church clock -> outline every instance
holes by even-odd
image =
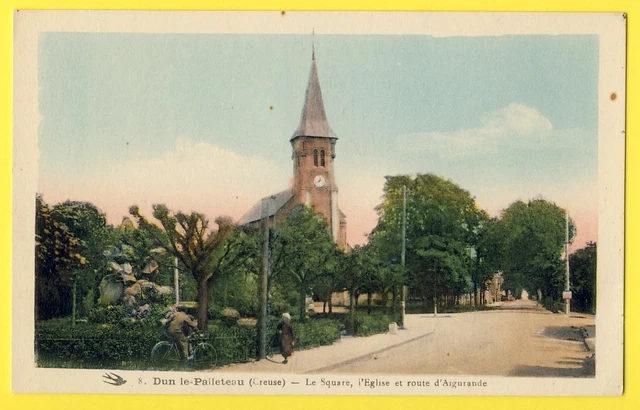
[[[326,181],[325,177],[321,175],[317,175],[314,179],[314,183],[317,188],[320,188],[326,185]]]

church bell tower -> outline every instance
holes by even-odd
[[[313,50],[311,69],[299,125],[290,139],[292,147],[293,173],[293,195],[297,203],[303,204],[313,209],[324,218],[329,227],[334,241],[343,249],[346,245],[346,223],[344,214],[339,210],[338,201],[338,189],[334,174],[334,161],[336,157],[336,146],[337,138],[329,126],[326,116],[318,76],[315,55]]]

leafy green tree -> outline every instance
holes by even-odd
[[[573,291],[572,308],[577,311],[585,312],[596,313],[596,295],[597,263],[597,244],[594,242],[589,242],[585,247],[578,250],[570,256],[570,276],[571,290]]]
[[[254,316],[258,315],[257,284],[257,276],[260,266],[260,237],[248,227],[244,229],[235,229],[226,240],[226,245],[229,252],[225,258],[225,263],[219,264],[218,273],[214,278],[212,296],[210,302],[211,310],[214,314],[218,314],[228,307],[236,309],[241,315]]]
[[[323,313],[327,313],[327,305],[329,314],[333,313],[332,300],[332,294],[337,291],[343,289],[342,284],[342,279],[340,272],[345,260],[345,253],[336,248],[335,253],[336,262],[331,264],[328,267],[326,274],[319,278],[316,285],[314,286],[313,291],[314,295],[318,300],[323,302]]]
[[[504,235],[503,226],[497,218],[487,218],[482,219],[476,233],[474,263],[470,270],[473,289],[474,300],[476,305],[482,304],[487,283],[498,271],[502,270],[503,257],[504,253]]]
[[[364,257],[364,248],[357,244],[350,253],[344,254],[341,269],[342,283],[348,292],[349,294],[349,307],[351,315],[354,316],[358,298],[362,291],[362,285],[365,268]]]
[[[397,264],[385,264],[379,272],[381,291],[383,294],[383,299],[386,305],[386,300],[389,293],[391,293],[392,298],[391,309],[393,313],[397,313],[399,308],[398,304],[402,295],[402,288],[407,282],[407,271]]]
[[[88,262],[83,255],[87,250],[84,242],[80,239],[62,222],[56,219],[52,208],[43,200],[42,195],[36,195],[35,252],[35,295],[36,319],[41,320],[60,316],[70,313],[70,285],[74,272]]]
[[[331,237],[325,221],[314,212],[306,207],[294,209],[276,234],[271,247],[271,268],[270,281],[274,280],[284,288],[292,284],[296,287],[298,298],[299,319],[304,321],[306,310],[306,298],[321,279],[329,275],[338,268],[338,260],[336,250],[336,246]]]
[[[211,286],[222,265],[227,263],[234,247],[238,244],[232,241],[226,241],[227,237],[234,231],[235,227],[230,218],[220,217],[215,221],[218,226],[216,230],[210,229],[208,219],[202,214],[195,212],[185,214],[181,212],[173,213],[163,204],[153,204],[153,216],[161,223],[163,235],[159,235],[154,225],[141,215],[137,206],[130,207],[129,211],[137,220],[140,228],[145,229],[154,239],[158,245],[164,247],[172,255],[178,258],[183,267],[192,275],[196,282],[198,309],[198,326],[201,331],[206,331],[208,322],[208,306]]]
[[[79,296],[84,300],[85,314],[89,314],[86,308],[91,308],[96,297],[96,292],[102,276],[106,270],[106,261],[102,253],[108,246],[116,245],[116,234],[114,228],[106,223],[106,215],[90,202],[72,201],[68,200],[62,203],[54,205],[52,213],[54,219],[64,224],[72,234],[83,242],[86,248],[84,254],[86,262],[75,269],[71,278],[73,283],[72,302],[74,308]],[[76,295],[76,289],[79,289],[80,295]],[[75,307],[72,312],[75,320]]]
[[[539,290],[542,294],[542,301],[546,306],[551,307],[554,301],[559,300],[563,289],[564,265],[561,257],[564,251],[566,234],[565,223],[565,211],[553,203],[538,197],[526,203],[522,201],[516,201],[502,212],[501,221],[504,237],[504,255],[503,262],[505,282],[503,286],[507,289],[514,291],[521,287],[531,292],[535,292]],[[575,235],[575,226],[570,219],[569,239],[572,240]]]
[[[367,295],[367,313],[371,315],[372,309],[372,298],[375,293],[382,290],[381,280],[382,265],[383,267],[384,262],[380,260],[379,256],[375,251],[374,247],[368,245],[361,248],[360,261],[361,266],[360,281],[361,281],[359,291]]]
[[[472,196],[453,182],[431,174],[420,174],[414,177],[403,175],[386,177],[383,201],[377,208],[380,219],[370,238],[376,244],[383,259],[392,263],[397,263],[400,257],[402,238],[403,187],[407,189],[406,265],[410,273],[409,281],[411,294],[418,295],[425,301],[431,298],[436,305],[446,295],[456,295],[467,291],[473,250],[477,245],[477,231],[486,216],[477,206]]]

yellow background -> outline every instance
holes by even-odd
[[[115,1],[69,0],[26,1],[4,0],[0,7],[0,263],[0,408],[11,409],[135,409],[198,408],[320,409],[335,405],[348,410],[386,408],[429,409],[492,409],[508,407],[514,409],[634,409],[640,407],[639,360],[640,341],[637,316],[640,304],[635,297],[635,290],[639,288],[639,279],[634,273],[639,268],[638,236],[638,189],[639,167],[634,161],[638,161],[639,150],[634,131],[639,127],[638,112],[638,80],[637,75],[640,8],[640,2],[632,0],[565,1],[555,0],[530,0],[512,1],[502,0],[394,1],[372,0],[318,0],[314,1],[252,0],[235,1],[177,0],[161,1],[145,0],[131,1],[121,0]],[[451,397],[264,397],[210,396],[36,395],[16,395],[11,393],[10,349],[11,309],[10,289],[11,279],[11,158],[12,48],[13,14],[14,9],[129,9],[230,10],[302,10],[501,11],[535,11],[626,12],[628,16],[627,37],[627,83],[626,208],[625,321],[625,388],[623,397],[595,398]]]

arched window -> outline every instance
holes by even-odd
[[[318,150],[316,149],[315,148],[313,152],[314,162],[314,166],[318,166]]]
[[[320,152],[320,164],[323,168],[325,165],[325,152],[326,151],[322,150]]]

